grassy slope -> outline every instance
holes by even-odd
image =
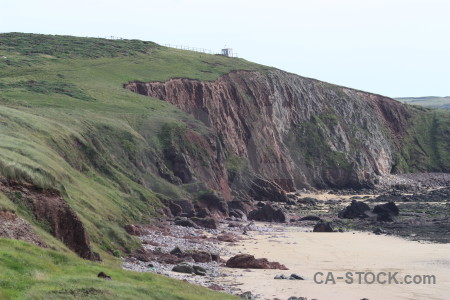
[[[85,261],[72,254],[66,254],[55,251],[42,249],[23,242],[0,238],[0,299],[109,299],[152,299],[156,300],[175,299],[238,299],[229,295],[216,292],[180,281],[149,273],[140,273],[125,271],[118,268]],[[98,272],[104,272],[113,278],[112,282],[97,278]]]
[[[450,97],[401,97],[399,98],[394,98],[397,100],[401,102],[406,103],[413,105],[417,105],[435,108],[448,109],[450,109]]]
[[[450,170],[450,111],[445,109],[432,109],[417,106],[412,120],[412,125],[409,129],[409,134],[403,141],[402,149],[397,155],[397,162],[393,169],[394,172],[420,172],[435,171],[440,172]]]
[[[185,192],[161,179],[156,174],[151,159],[161,147],[157,136],[163,124],[172,123],[186,124],[203,132],[209,131],[197,121],[165,102],[138,95],[122,88],[123,84],[133,80],[165,80],[172,77],[184,77],[203,80],[212,80],[235,69],[256,70],[264,67],[242,60],[177,50],[139,41],[112,41],[97,39],[21,34],[1,34],[0,42],[0,176],[16,180],[23,180],[44,188],[58,188],[68,203],[78,214],[88,230],[95,250],[101,253],[109,264],[118,265],[105,253],[111,253],[115,250],[128,251],[137,245],[136,241],[124,232],[123,227],[126,223],[149,222],[157,213],[160,198],[183,198]],[[49,235],[44,234],[45,241],[57,249],[68,250]],[[0,207],[18,210],[5,195],[1,195]],[[42,228],[25,215],[21,215],[42,232]],[[2,251],[8,251],[9,243],[2,242]],[[12,270],[15,266],[3,265]],[[32,275],[29,280],[35,282]]]

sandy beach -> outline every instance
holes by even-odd
[[[321,300],[336,299],[360,299],[367,298],[371,300],[402,299],[450,299],[450,244],[441,244],[421,243],[390,236],[382,236],[359,232],[329,233],[313,233],[307,228],[277,226],[273,226],[276,232],[250,232],[248,238],[231,247],[236,253],[247,253],[259,258],[263,257],[287,265],[289,271],[271,270],[249,270],[221,268],[221,272],[230,275],[220,280],[224,283],[234,284],[244,291],[250,291],[254,294],[260,295],[260,299],[286,299],[291,296],[304,297]],[[355,272],[372,272],[376,274],[380,272],[398,272],[397,279],[400,284],[378,284],[358,284],[358,276]],[[401,284],[405,275],[435,275],[437,284]],[[314,275],[318,271],[325,275],[316,278],[325,281],[328,272],[332,272],[336,283],[320,284],[314,282]],[[304,276],[306,280],[277,280],[273,277],[278,274],[290,275],[292,272]],[[353,272],[353,284],[348,284],[343,280],[336,277],[345,276],[347,272]],[[379,280],[388,279],[382,275]],[[371,281],[371,274],[366,278]]]

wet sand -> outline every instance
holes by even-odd
[[[450,244],[435,244],[414,242],[391,236],[378,236],[373,234],[357,232],[333,233],[318,233],[306,232],[307,228],[275,226],[280,232],[249,232],[250,238],[242,241],[230,247],[234,252],[251,254],[258,258],[264,257],[272,261],[276,261],[286,265],[289,271],[273,270],[251,270],[251,272],[239,269],[221,268],[221,272],[231,275],[219,280],[223,283],[235,284],[243,291],[250,291],[254,294],[259,294],[261,299],[286,299],[291,296],[304,297],[321,300],[336,299],[356,300],[366,298],[371,300],[404,299],[450,299]],[[421,285],[411,284],[357,284],[358,275],[353,273],[354,284],[348,284],[335,277],[344,276],[346,272],[398,272],[397,278],[400,283],[405,275],[436,275],[436,284]],[[316,272],[321,272],[325,275],[317,278],[325,280],[328,272],[333,272],[337,284],[316,284],[313,279]],[[290,275],[292,272],[306,277],[305,281],[295,280],[275,280],[274,276],[278,274]]]

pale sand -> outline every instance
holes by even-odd
[[[288,271],[274,270],[253,270],[249,272],[239,269],[221,268],[222,272],[232,275],[240,275],[235,278],[229,276],[221,280],[237,283],[243,291],[251,291],[256,294],[260,294],[262,299],[272,299],[276,297],[284,300],[291,296],[300,296],[322,300],[334,299],[358,300],[365,297],[371,300],[410,299],[450,299],[450,244],[424,244],[389,236],[379,236],[367,233],[321,233],[305,232],[306,228],[284,227],[284,232],[261,233],[257,232],[249,232],[251,239],[241,241],[235,246],[230,248],[238,252],[251,254],[258,258],[265,258],[285,264],[289,269]],[[312,278],[316,272],[334,272],[334,276],[344,276],[347,271],[358,272],[399,272],[399,279],[408,274],[415,275],[435,275],[438,282],[434,285],[356,284],[348,285],[342,280],[337,280],[335,285],[315,284]],[[305,276],[308,280],[275,280],[274,275],[279,274],[289,275],[295,273]],[[353,275],[356,281],[357,275]]]

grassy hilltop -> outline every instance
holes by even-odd
[[[435,97],[429,96],[431,97],[406,97],[394,98],[397,100],[401,102],[406,103],[413,105],[417,105],[429,107],[434,108],[446,109],[450,109],[450,97]]]

